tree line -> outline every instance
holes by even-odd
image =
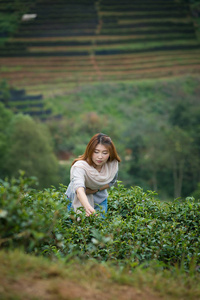
[[[199,120],[200,110],[199,98],[200,77],[187,77],[174,80],[166,80],[138,83],[106,83],[93,86],[85,86],[63,96],[46,100],[54,113],[62,113],[62,119],[50,119],[45,123],[22,114],[15,114],[0,102],[0,178],[18,176],[20,170],[24,170],[27,176],[37,176],[39,183],[38,188],[48,187],[52,185],[57,186],[61,183],[67,185],[69,181],[69,171],[71,162],[73,158],[83,153],[85,147],[93,134],[103,132],[111,136],[116,145],[122,159],[120,167],[119,178],[126,186],[140,186],[146,189],[151,189],[158,192],[161,198],[172,198],[191,196],[195,191],[198,198],[198,184],[200,180],[200,124]],[[65,158],[60,158],[60,153],[64,154]]]
[[[55,149],[62,150],[78,155],[82,153],[90,137],[97,132],[105,132],[111,136],[116,144],[122,157],[122,161],[119,176],[126,186],[137,185],[158,191],[164,197],[176,198],[182,196],[187,196],[197,189],[198,182],[200,182],[199,162],[200,152],[200,126],[199,117],[200,113],[199,96],[200,77],[196,76],[177,79],[137,83],[130,83],[104,84],[82,87],[63,97],[52,99],[52,108],[57,110],[60,105],[62,107],[63,119],[58,123],[48,123],[54,142]]]
[[[33,176],[37,177],[39,183],[38,188],[47,187],[52,185],[58,184],[59,180],[58,162],[54,152],[51,137],[46,126],[40,122],[36,121],[28,115],[18,114],[15,115],[12,111],[5,108],[4,104],[0,103],[0,178],[4,178],[19,177],[19,170],[25,171],[27,176]]]

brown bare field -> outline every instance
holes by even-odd
[[[67,279],[58,278],[42,279],[34,278],[27,276],[29,277],[22,277],[18,279],[13,282],[4,278],[2,282],[5,290],[11,290],[10,294],[14,294],[17,298],[22,300],[33,299],[48,300],[63,299],[74,300],[78,299],[85,300],[103,300],[101,299],[110,300],[148,300],[159,300],[163,299],[163,296],[156,295],[156,293],[147,288],[140,289],[125,285],[109,284],[105,282],[98,285],[97,283],[92,282],[86,284],[74,282],[73,280]]]
[[[68,72],[57,72],[37,74],[34,77],[31,73],[29,77],[27,73],[14,76],[8,80],[11,85],[17,85],[22,88],[25,85],[31,87],[38,86],[38,92],[39,90],[39,85],[43,84],[50,84],[55,85],[61,83],[77,83],[79,84],[84,83],[103,82],[107,82],[119,80],[133,80],[155,78],[165,78],[173,76],[178,76],[186,74],[199,74],[200,70],[200,65],[196,66],[194,65],[189,71],[187,66],[176,66],[173,68],[169,67],[163,68],[164,67],[145,69],[140,69],[128,71],[118,71],[96,72],[85,72],[73,74]],[[51,89],[56,88],[52,86]]]
[[[3,71],[1,72],[3,77],[15,78],[16,76],[20,77],[26,75],[27,77],[36,75],[45,74],[49,74],[50,77],[51,74],[58,73],[62,76],[63,74],[70,73],[75,73],[80,75],[86,74],[89,72],[95,72],[98,68],[98,71],[105,72],[117,71],[124,72],[128,74],[133,71],[143,70],[145,73],[148,69],[159,68],[166,69],[167,67],[171,67],[175,68],[180,67],[188,67],[192,70],[194,66],[199,67],[200,65],[200,58],[192,58],[188,61],[184,60],[176,61],[157,61],[156,63],[152,62],[137,62],[127,61],[126,63],[118,64],[110,62],[109,61],[106,65],[103,61],[101,65],[100,62],[96,67],[90,63],[91,64],[87,66],[83,65],[71,66],[73,65],[65,66],[41,66],[39,69],[39,66],[32,66],[31,69],[27,66],[15,71],[14,69],[8,70],[7,72]]]
[[[74,51],[78,53],[82,51],[88,51],[88,53],[91,51],[104,50],[115,49],[113,50],[120,49],[141,49],[146,45],[147,47],[147,42],[142,41],[140,42],[131,43],[133,44],[127,43],[119,43],[119,40],[115,42],[117,43],[105,45],[98,45],[94,44],[82,46],[79,45],[77,46],[35,46],[27,47],[27,51],[32,54],[37,52],[42,53],[53,53],[57,51],[58,51],[64,54],[70,51]],[[189,41],[182,39],[184,40],[179,39],[181,40],[167,41],[162,41],[156,42],[153,41],[149,43],[149,47],[161,46],[165,45],[166,46],[179,45],[177,44],[186,45],[198,45],[198,42],[194,40]]]
[[[171,272],[151,269],[137,268],[133,271],[126,269],[120,271],[120,267],[112,267],[107,264],[89,261],[81,262],[76,260],[70,260],[65,263],[57,260],[52,261],[40,256],[28,255],[22,252],[16,250],[14,251],[0,251],[0,258],[1,267],[0,278],[0,299],[5,300],[11,299],[26,300],[96,300],[163,300],[175,300],[179,299],[186,300],[195,300],[199,299],[199,278],[184,274],[179,270]]]

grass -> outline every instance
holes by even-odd
[[[16,65],[18,66],[1,66],[0,68],[0,72],[12,72],[21,71],[22,70],[22,66],[20,65]]]
[[[172,270],[165,270],[162,265],[156,262],[151,262],[150,265],[142,265],[139,267],[135,267],[132,271],[121,267],[114,267],[108,263],[98,263],[91,260],[86,263],[69,256],[62,261],[53,262],[48,259],[31,255],[24,254],[23,251],[16,250],[7,252],[1,250],[0,255],[1,272],[0,277],[1,284],[0,293],[0,298],[5,300],[8,299],[32,299],[36,300],[49,299],[90,299],[105,299],[109,300],[118,299],[122,300],[137,299],[147,299],[151,300],[168,299],[197,300],[200,296],[200,275],[193,269],[190,274],[186,274],[179,268],[175,266]]]
[[[47,102],[56,113],[63,113],[64,115],[73,112],[73,109],[78,109],[82,111],[82,112],[86,111],[85,105],[89,104],[91,105],[96,98],[96,103],[100,103],[93,105],[92,111],[98,111],[98,113],[105,113],[106,109],[105,110],[104,105],[110,105],[110,107],[113,107],[112,103],[112,99],[108,98],[108,96],[103,94],[101,95],[102,91],[106,90],[106,85],[108,90],[112,90],[108,93],[112,96],[115,103],[115,108],[118,107],[121,102],[119,86],[117,84],[123,84],[119,79],[118,81],[115,75],[115,80],[110,80],[110,83],[103,83],[101,86],[101,82],[97,82],[89,83],[84,89],[84,84],[76,85],[71,84],[70,87],[65,85],[60,82],[58,85],[58,91],[54,85],[53,96],[52,98],[49,92],[45,97]],[[153,79],[154,74],[151,75],[152,80],[148,80],[149,78],[148,76],[144,78],[144,74],[140,73],[143,80],[135,79],[135,85],[142,91],[146,89],[146,84],[149,83],[150,85],[161,82],[162,84],[162,79]],[[179,76],[182,77],[183,69],[182,67],[179,74],[177,74],[175,79],[169,76],[167,82],[172,82],[178,80],[180,86],[188,85],[186,79],[179,78]],[[127,80],[126,85],[125,84],[127,90],[133,86],[133,83],[130,76]],[[162,96],[158,93],[157,95],[155,91],[152,91],[152,97],[160,98]],[[74,108],[74,103],[76,103],[77,99],[81,99],[82,103],[77,106],[76,104]],[[143,95],[141,94],[138,99],[138,103],[142,103]],[[100,101],[104,96],[107,100],[104,104]],[[196,82],[196,75],[189,77]],[[126,107],[125,99],[122,105]],[[132,106],[129,102],[129,112]],[[115,115],[118,115],[119,111],[115,111]],[[62,94],[62,90],[66,92]],[[130,94],[134,94],[133,90]],[[105,78],[107,73],[104,73]],[[58,97],[55,97],[57,93]]]

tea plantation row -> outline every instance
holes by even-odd
[[[200,203],[191,198],[169,202],[162,202],[155,198],[156,194],[151,191],[144,192],[139,186],[127,190],[119,181],[117,188],[112,188],[109,195],[109,207],[107,215],[103,218],[98,215],[87,218],[83,212],[79,217],[73,212],[67,211],[67,202],[65,196],[66,186],[61,186],[58,190],[53,187],[40,191],[30,188],[34,182],[35,178],[24,178],[23,173],[20,178],[9,181],[1,181],[0,186],[0,247],[6,249],[22,248],[27,253],[33,253],[37,255],[44,255],[53,259],[57,258],[67,260],[71,257],[78,257],[82,259],[96,259],[100,261],[109,261],[119,265],[125,265],[132,268],[143,262],[147,263],[151,260],[155,260],[167,267],[182,264],[187,271],[192,264],[199,271],[200,257]]]

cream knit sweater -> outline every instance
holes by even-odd
[[[72,185],[72,189],[74,196],[74,198],[72,202],[72,206],[76,212],[79,207],[83,207],[81,203],[77,197],[73,186],[73,172],[75,168],[77,168],[76,172],[78,171],[78,167],[85,170],[85,186],[86,186],[91,189],[94,190],[98,189],[111,182],[115,175],[118,171],[118,162],[119,161],[115,160],[111,162],[108,162],[102,166],[102,168],[100,172],[97,171],[94,167],[89,165],[86,161],[82,160],[80,160],[75,163],[72,167],[70,173],[70,177]],[[88,200],[91,206],[94,207],[94,203],[93,196],[94,195],[91,194],[87,195]]]

